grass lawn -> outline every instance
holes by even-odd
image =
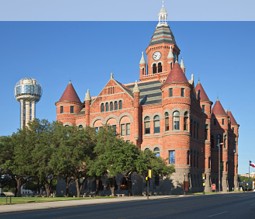
[[[62,201],[73,200],[77,200],[92,199],[89,197],[84,197],[86,198],[79,197],[81,198],[73,197],[39,197],[12,197],[11,199],[11,203],[14,204],[22,204],[36,202],[34,203],[45,202],[49,202]],[[0,197],[0,205],[5,205],[6,203],[6,197]],[[92,197],[93,199],[98,198],[110,198],[108,197]],[[8,203],[10,202],[10,198],[8,196]]]

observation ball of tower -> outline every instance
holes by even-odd
[[[40,85],[35,79],[29,78],[24,78],[17,82],[17,83],[15,87],[15,96],[17,101],[21,100],[21,99],[34,101],[37,102],[40,100],[42,93],[42,89]]]

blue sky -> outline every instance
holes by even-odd
[[[41,119],[56,120],[55,103],[61,96],[69,80],[71,80],[80,98],[84,99],[86,90],[90,89],[92,96],[97,95],[110,78],[110,73],[113,72],[117,80],[123,83],[133,82],[139,78],[139,62],[142,52],[146,49],[156,26],[157,15],[161,5],[161,1],[153,1],[149,4],[145,4],[145,1],[138,1],[138,9],[142,4],[148,9],[145,14],[146,18],[142,19],[140,13],[138,17],[134,14],[137,21],[132,21],[132,10],[127,17],[124,16],[130,10],[128,6],[119,4],[113,9],[101,2],[101,7],[86,18],[70,19],[72,13],[66,13],[70,17],[60,19],[64,6],[60,11],[59,19],[53,19],[49,12],[48,20],[55,20],[50,22],[22,22],[18,20],[47,20],[46,18],[36,19],[29,9],[25,15],[31,19],[20,19],[19,13],[12,14],[15,10],[8,14],[9,18],[2,19],[8,13],[2,13],[4,7],[12,7],[8,5],[1,5],[0,14],[0,65],[1,78],[0,83],[1,90],[0,94],[1,106],[0,120],[2,124],[0,128],[0,135],[8,135],[16,131],[19,127],[19,103],[15,100],[13,92],[15,84],[23,77],[31,77],[36,78],[43,88],[43,95],[37,106],[37,117]],[[248,19],[239,12],[239,19],[233,19],[225,14],[225,21],[218,22],[212,21],[191,22],[193,14],[186,13],[186,18],[170,17],[182,7],[174,1],[166,1],[165,5],[168,10],[170,26],[174,34],[186,66],[188,79],[193,72],[196,80],[200,79],[210,99],[215,102],[218,96],[225,109],[231,110],[240,126],[239,150],[239,173],[248,173],[248,160],[255,162],[255,148],[253,144],[253,137],[255,118],[253,114],[255,106],[254,99],[255,88],[254,84],[255,74],[254,66],[255,36],[255,20],[252,16]],[[111,14],[125,8],[123,20],[117,16],[107,20],[112,20],[112,22],[105,21],[101,12],[102,7]],[[74,1],[73,11],[75,10],[79,1]],[[56,10],[53,3],[60,1],[52,1],[52,11]],[[46,4],[42,3],[41,8],[48,9]],[[206,19],[202,15],[200,20],[209,20],[210,16]],[[96,6],[92,4],[84,8],[92,8]],[[68,20],[68,22],[56,22],[56,20]],[[194,11],[196,8],[196,1],[194,1]],[[82,20],[78,22],[70,22],[73,20]],[[228,20],[235,20],[235,22],[225,22]],[[41,16],[37,7],[38,12],[37,18]],[[27,11],[19,9],[23,14]],[[94,18],[96,12],[99,19]],[[5,20],[13,20],[13,22],[5,22]],[[140,20],[153,20],[155,21],[138,21]],[[136,3],[130,0],[131,5]],[[102,20],[99,22],[89,20]],[[58,17],[58,12],[53,16]],[[81,13],[79,8],[77,14]],[[24,8],[28,9],[31,5]]]

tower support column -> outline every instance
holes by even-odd
[[[29,101],[25,101],[25,125],[27,126],[30,121],[30,102]]]
[[[24,127],[24,101],[22,98],[20,101],[20,126],[22,130]]]

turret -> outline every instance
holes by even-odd
[[[140,69],[140,80],[144,77],[145,77],[147,73],[146,70],[146,62],[144,57],[144,53],[142,51],[142,54],[139,65]]]
[[[136,142],[137,140],[136,144],[139,145],[140,145],[140,119],[139,121],[140,115],[140,90],[138,86],[138,84],[139,83],[135,82],[135,85],[133,89],[134,101],[134,129],[135,133],[134,135]]]
[[[85,100],[85,122],[86,126],[89,126],[90,124],[90,106],[91,98],[89,88],[86,93]]]
[[[56,102],[57,114],[57,120],[61,122],[63,121],[64,123],[64,125],[76,125],[75,122],[75,115],[79,113],[82,107],[82,104],[71,82],[72,81],[70,81],[67,86],[60,99]]]

